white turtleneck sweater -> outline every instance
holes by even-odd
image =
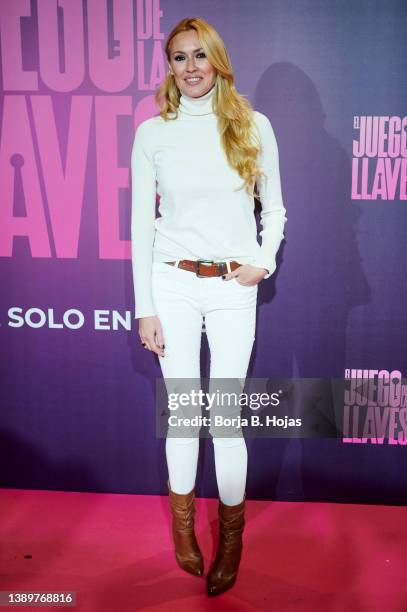
[[[244,181],[229,165],[221,145],[216,116],[212,108],[214,88],[198,99],[181,94],[178,118],[166,122],[158,115],[144,121],[137,127],[131,155],[132,197],[131,231],[133,280],[135,293],[135,319],[156,315],[151,288],[152,261],[172,261],[178,259],[226,261],[235,260],[242,264],[249,264],[269,270],[264,278],[268,278],[276,269],[275,257],[284,235],[283,230],[286,219],[281,190],[277,142],[269,118],[255,110],[254,115],[262,146],[262,152],[259,156],[259,164],[265,175],[256,181],[261,202],[261,247],[257,240],[257,229],[254,214],[254,198],[247,194],[245,187],[237,191]],[[159,213],[161,217],[156,218],[156,193],[160,196]]]

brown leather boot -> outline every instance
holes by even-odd
[[[196,539],[194,530],[195,498],[194,488],[189,494],[179,494],[171,491],[169,479],[168,484],[170,507],[173,518],[172,525],[172,530],[175,547],[175,553],[176,559],[180,567],[186,571],[195,575],[202,576],[204,569],[203,558]]]
[[[242,538],[245,522],[244,512],[245,512],[245,495],[242,502],[233,506],[224,505],[220,499],[219,502],[218,512],[219,518],[219,542],[216,556],[207,577],[207,593],[209,596],[218,595],[229,589],[234,585],[237,575],[241,557],[243,545]]]

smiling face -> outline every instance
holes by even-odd
[[[174,74],[175,82],[181,93],[196,98],[202,96],[210,90],[215,82],[216,74],[216,70],[209,62],[203,50],[200,46],[198,35],[195,30],[190,30],[185,32],[181,32],[172,39],[170,46],[170,61],[169,66]]]

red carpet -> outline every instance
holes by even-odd
[[[244,552],[237,583],[228,593],[212,599],[205,595],[205,579],[188,575],[176,566],[171,540],[167,497],[12,490],[0,490],[0,590],[45,591],[76,591],[78,604],[74,609],[86,612],[123,612],[139,610],[181,611],[212,610],[263,610],[279,612],[303,611],[346,612],[407,612],[407,512],[406,507],[350,505],[343,504],[247,501],[247,523]],[[217,533],[217,500],[197,499],[196,532],[205,558],[205,570],[214,552],[214,537]],[[60,610],[65,608],[51,606],[46,610]]]

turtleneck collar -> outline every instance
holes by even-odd
[[[210,115],[214,116],[213,107],[212,108],[215,86],[215,85],[205,94],[197,98],[192,97],[185,94],[181,94],[179,105],[179,109],[183,114],[190,115],[201,116]]]

